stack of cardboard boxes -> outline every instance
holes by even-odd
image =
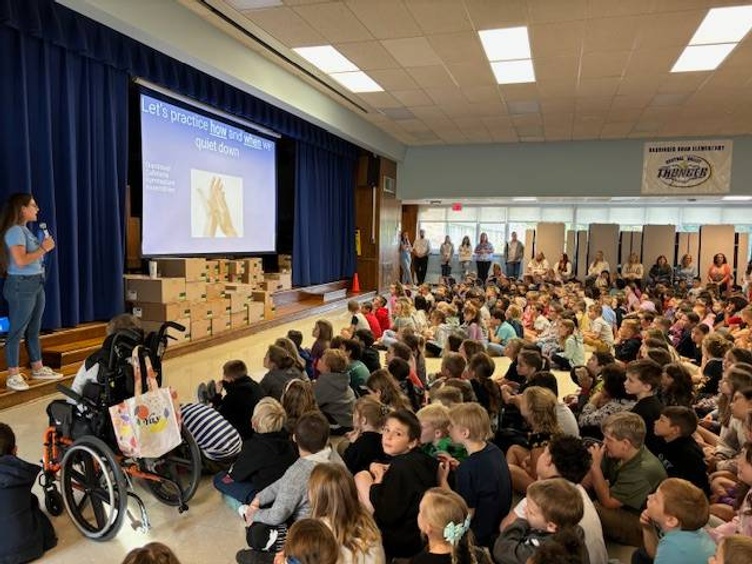
[[[179,341],[195,340],[219,334],[232,328],[238,328],[267,319],[273,318],[275,311],[271,293],[280,289],[288,289],[292,286],[288,275],[270,275],[271,284],[265,279],[260,258],[236,260],[191,258],[158,259],[158,278],[150,278],[144,275],[125,275],[126,302],[129,310],[141,320],[142,325],[146,331],[156,330],[166,321],[175,321],[186,327],[186,333],[176,336]]]

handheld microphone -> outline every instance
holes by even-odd
[[[43,222],[39,224],[39,227],[43,234],[45,238],[47,238],[51,237],[46,223],[44,222]]]

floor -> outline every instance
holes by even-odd
[[[78,531],[66,513],[52,520],[59,538],[58,546],[44,557],[44,562],[81,564],[104,562],[120,562],[128,551],[152,541],[160,541],[171,547],[183,564],[216,563],[234,562],[237,550],[245,547],[244,529],[238,517],[222,502],[210,483],[209,478],[204,478],[187,512],[179,515],[176,509],[162,505],[141,487],[137,486],[137,490],[146,504],[152,526],[150,531],[143,533],[132,528],[127,517],[118,536],[109,542],[99,543],[85,539]],[[332,322],[335,328],[346,326],[349,320],[348,313],[344,309],[321,316],[310,317],[265,331],[246,338],[166,361],[164,365],[165,382],[176,389],[182,401],[193,401],[196,388],[200,382],[220,376],[222,363],[232,359],[243,359],[254,377],[259,378],[265,373],[262,362],[268,345],[291,329],[297,329],[304,334],[304,345],[310,346],[312,339],[310,335],[316,318],[322,317]],[[46,424],[45,408],[51,396],[24,405],[0,411],[0,420],[9,424],[16,433],[20,457],[30,461],[39,461],[41,456],[42,434]],[[613,546],[608,548],[612,557],[628,563],[632,548]],[[557,374],[562,395],[574,392],[574,387],[567,374]],[[438,359],[428,359],[428,372],[436,371],[439,363]],[[496,358],[499,373],[505,370],[509,360]],[[33,490],[42,499],[42,489],[37,485]]]

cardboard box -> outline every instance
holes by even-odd
[[[271,294],[267,291],[254,291],[252,294],[253,298],[253,302],[258,302],[263,304],[264,308],[264,319],[273,319],[275,315],[275,306]]]
[[[265,307],[263,302],[254,302],[249,303],[247,307],[248,311],[248,320],[249,324],[257,323],[264,320]]]
[[[202,258],[168,258],[157,260],[158,266],[158,270],[164,278],[183,278],[189,282],[206,281],[207,276],[206,269],[206,260]]]
[[[226,282],[228,279],[229,259],[218,259],[217,280],[219,282]]]
[[[216,317],[211,320],[211,325],[212,335],[216,335],[231,329],[231,317],[228,315],[223,315],[225,316]]]
[[[211,320],[207,319],[200,320],[191,320],[191,340],[193,341],[207,337],[211,337]]]
[[[168,336],[172,336],[176,340],[168,340],[168,346],[178,344],[190,341],[191,335],[191,322],[189,318],[185,318],[181,319],[175,319],[174,321],[185,327],[185,331],[178,331],[173,328],[168,328]],[[146,334],[153,331],[159,331],[163,323],[155,321],[141,321],[141,325]]]
[[[214,299],[203,302],[196,302],[190,305],[191,319],[193,320],[212,319],[210,318],[223,316],[227,313],[227,307],[224,299]]]
[[[190,303],[202,301],[207,301],[207,284],[204,280],[199,282],[186,282],[186,301],[190,302]]]
[[[225,299],[226,305],[231,313],[235,313],[244,311],[252,300],[250,294],[235,292],[228,292]]]
[[[176,278],[150,278],[144,275],[124,275],[125,287],[125,300],[133,302],[163,303],[164,304],[186,300],[186,284],[184,279]]]
[[[167,304],[163,304],[143,302],[134,302],[130,304],[130,308],[133,315],[143,321],[156,322],[162,323],[168,321],[189,318],[191,314],[191,304],[186,301],[181,302],[175,302]]]
[[[267,291],[272,292],[287,290],[292,289],[291,273],[266,273],[264,276]]]
[[[222,299],[225,297],[225,285],[222,283],[214,283],[210,284],[207,284],[206,291],[207,300]]]
[[[278,254],[278,265],[280,272],[290,272],[292,269],[292,256],[285,254]]]
[[[249,325],[249,310],[248,306],[244,306],[242,310],[235,312],[230,313],[231,325],[232,329],[243,327]]]
[[[207,276],[207,283],[215,283],[219,281],[219,260],[206,260]]]

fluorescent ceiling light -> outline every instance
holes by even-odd
[[[735,47],[735,43],[727,44],[690,46],[686,47],[670,72],[680,72],[703,71],[715,70]]]
[[[721,199],[724,201],[747,201],[752,200],[752,196],[725,196]]]
[[[727,43],[739,43],[752,27],[752,5],[738,6],[715,8],[710,10],[696,31],[689,45],[701,45]]]
[[[282,0],[227,0],[234,8],[240,11],[282,6]]]
[[[295,48],[293,50],[322,71],[326,73],[349,72],[354,72],[359,70],[357,66],[350,61],[336,49],[330,45]]]
[[[372,79],[368,75],[361,71],[354,72],[349,72],[333,73],[329,75],[351,91],[356,93],[379,92],[383,91],[383,88]]]
[[[504,61],[492,62],[491,66],[498,84],[514,84],[535,82],[535,75],[532,60],[527,59],[516,61]]]
[[[518,202],[532,202],[537,201],[537,197],[515,197],[511,199],[513,200],[511,201]]]
[[[498,61],[505,61],[531,58],[530,46],[527,27],[523,26],[511,28],[497,29],[480,31],[479,34],[481,41],[489,61],[493,62]]]

